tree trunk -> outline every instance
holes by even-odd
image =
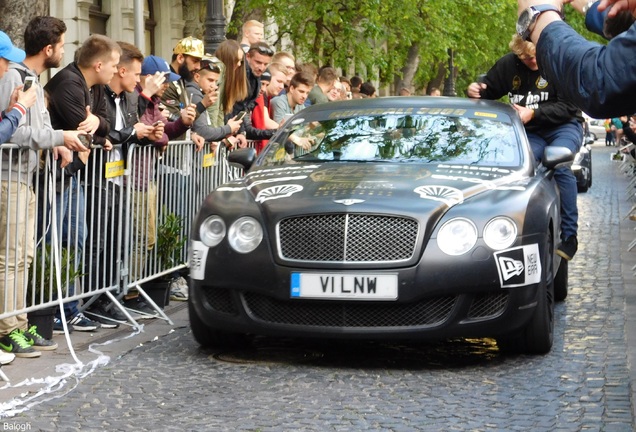
[[[437,72],[436,77],[429,82],[426,88],[425,94],[429,94],[432,88],[438,88],[441,92],[443,89],[443,85],[447,70],[445,62],[439,62],[437,65]]]
[[[24,31],[27,25],[32,18],[39,15],[49,15],[49,0],[32,0],[28,1],[20,0],[0,0],[0,29],[9,35],[15,45],[19,47],[24,47]]]
[[[401,88],[406,88],[413,91],[414,95],[416,89],[413,89],[413,80],[418,67],[420,59],[419,56],[419,43],[414,41],[409,49],[405,66],[401,70],[402,74],[401,78],[396,78],[395,83],[394,94],[398,94]]]

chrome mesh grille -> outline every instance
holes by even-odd
[[[414,255],[418,232],[418,224],[416,220],[399,217],[361,214],[324,214],[284,219],[279,224],[279,242],[281,259],[309,262],[392,262],[406,261]]]
[[[457,301],[457,297],[441,297],[408,304],[368,302],[334,302],[326,301],[322,302],[297,300],[281,301],[262,295],[250,293],[245,293],[244,298],[247,311],[256,319],[264,322],[296,326],[370,328],[427,326],[436,326],[445,322]]]
[[[502,314],[505,309],[509,295],[505,292],[500,293],[492,293],[482,294],[475,297],[467,314],[468,318],[491,318]]]

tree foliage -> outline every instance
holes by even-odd
[[[481,0],[363,0],[351,1],[343,0],[303,1],[241,0],[234,11],[232,27],[239,28],[242,20],[258,10],[279,29],[272,39],[279,48],[289,46],[299,60],[314,63],[318,66],[329,65],[341,68],[348,75],[357,74],[366,79],[378,79],[384,84],[392,84],[403,75],[406,64],[416,61],[412,85],[419,89],[437,76],[440,64],[445,65],[448,61],[448,49],[453,48],[458,94],[479,74],[486,72],[496,59],[508,51],[508,43],[515,30],[518,3],[513,0],[492,0],[488,2]],[[572,12],[569,17],[577,31],[584,28],[582,17]]]

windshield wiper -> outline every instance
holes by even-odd
[[[305,154],[293,158],[294,161],[298,161],[317,162],[322,162],[325,160],[315,157],[314,155],[310,154]]]

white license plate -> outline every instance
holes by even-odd
[[[316,273],[291,273],[291,298],[331,299],[366,300],[396,300],[398,291],[398,279],[397,274],[368,274]]]

